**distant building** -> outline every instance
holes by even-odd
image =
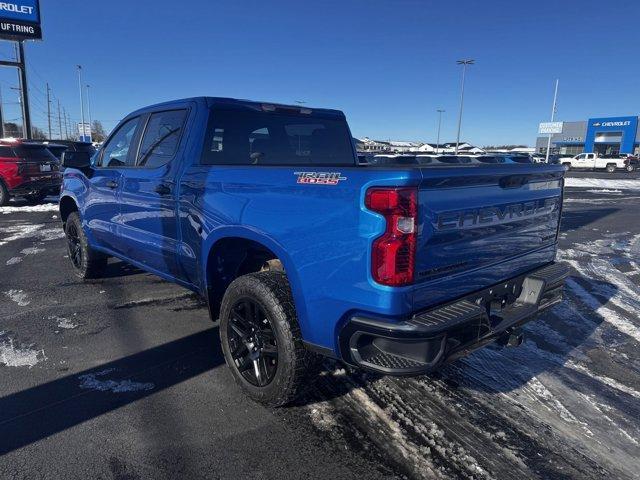
[[[391,151],[390,142],[381,141],[373,140],[367,137],[361,139],[357,139],[357,150],[363,152],[387,152]]]
[[[448,154],[455,153],[455,142],[443,143],[439,145],[433,142],[390,141],[386,141],[374,140],[367,137],[360,139],[355,139],[357,150],[364,153],[446,153]],[[483,149],[472,145],[466,142],[461,142],[458,147],[458,153],[463,154],[478,154],[485,153]]]
[[[622,153],[640,154],[640,124],[638,115],[621,117],[593,118],[586,121],[563,122],[563,129],[562,133],[551,135],[551,154],[572,155],[583,153],[615,154]],[[540,153],[546,153],[548,141],[548,136],[540,136],[536,140],[536,151]]]
[[[408,152],[417,151],[422,144],[419,142],[392,141],[391,141],[389,143],[392,152],[399,153],[404,153]]]

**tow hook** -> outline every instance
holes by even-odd
[[[502,335],[497,339],[497,343],[502,346],[511,347],[517,347],[522,344],[524,339],[524,335],[521,328],[507,330],[503,335]]]

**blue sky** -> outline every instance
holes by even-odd
[[[549,117],[555,77],[560,78],[558,119],[579,121],[588,117],[640,114],[640,2],[628,1],[375,1],[296,1],[112,0],[108,2],[80,0],[41,0],[44,42],[29,42],[27,49],[35,124],[46,127],[44,82],[48,80],[54,93],[76,122],[80,117],[75,64],[83,64],[86,83],[91,84],[93,116],[111,129],[122,116],[139,107],[164,100],[200,95],[225,96],[290,103],[301,99],[311,106],[338,108],[345,111],[354,135],[387,139],[436,141],[437,108],[444,108],[442,141],[455,139],[461,71],[454,61],[464,57],[477,60],[468,72],[462,138],[478,145],[535,142],[537,123]],[[7,118],[16,117],[16,73],[3,68],[0,77]],[[11,45],[2,41],[0,56],[6,58],[12,53]]]

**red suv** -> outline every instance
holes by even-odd
[[[0,140],[0,206],[6,205],[11,197],[23,197],[31,203],[39,203],[49,194],[59,194],[62,178],[59,168],[59,163],[47,148],[41,144],[20,140]]]

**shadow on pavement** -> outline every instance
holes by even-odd
[[[50,436],[173,386],[222,365],[224,361],[218,338],[217,327],[206,330],[123,358],[0,398],[0,456]],[[91,389],[83,389],[81,376],[95,377],[103,382],[128,380],[132,382],[151,383],[153,387],[146,390],[116,393]]]
[[[564,232],[568,230],[576,230],[587,225],[594,223],[606,217],[616,213],[621,209],[615,208],[599,208],[591,209],[569,210],[564,208],[562,213],[561,228],[561,232]]]

